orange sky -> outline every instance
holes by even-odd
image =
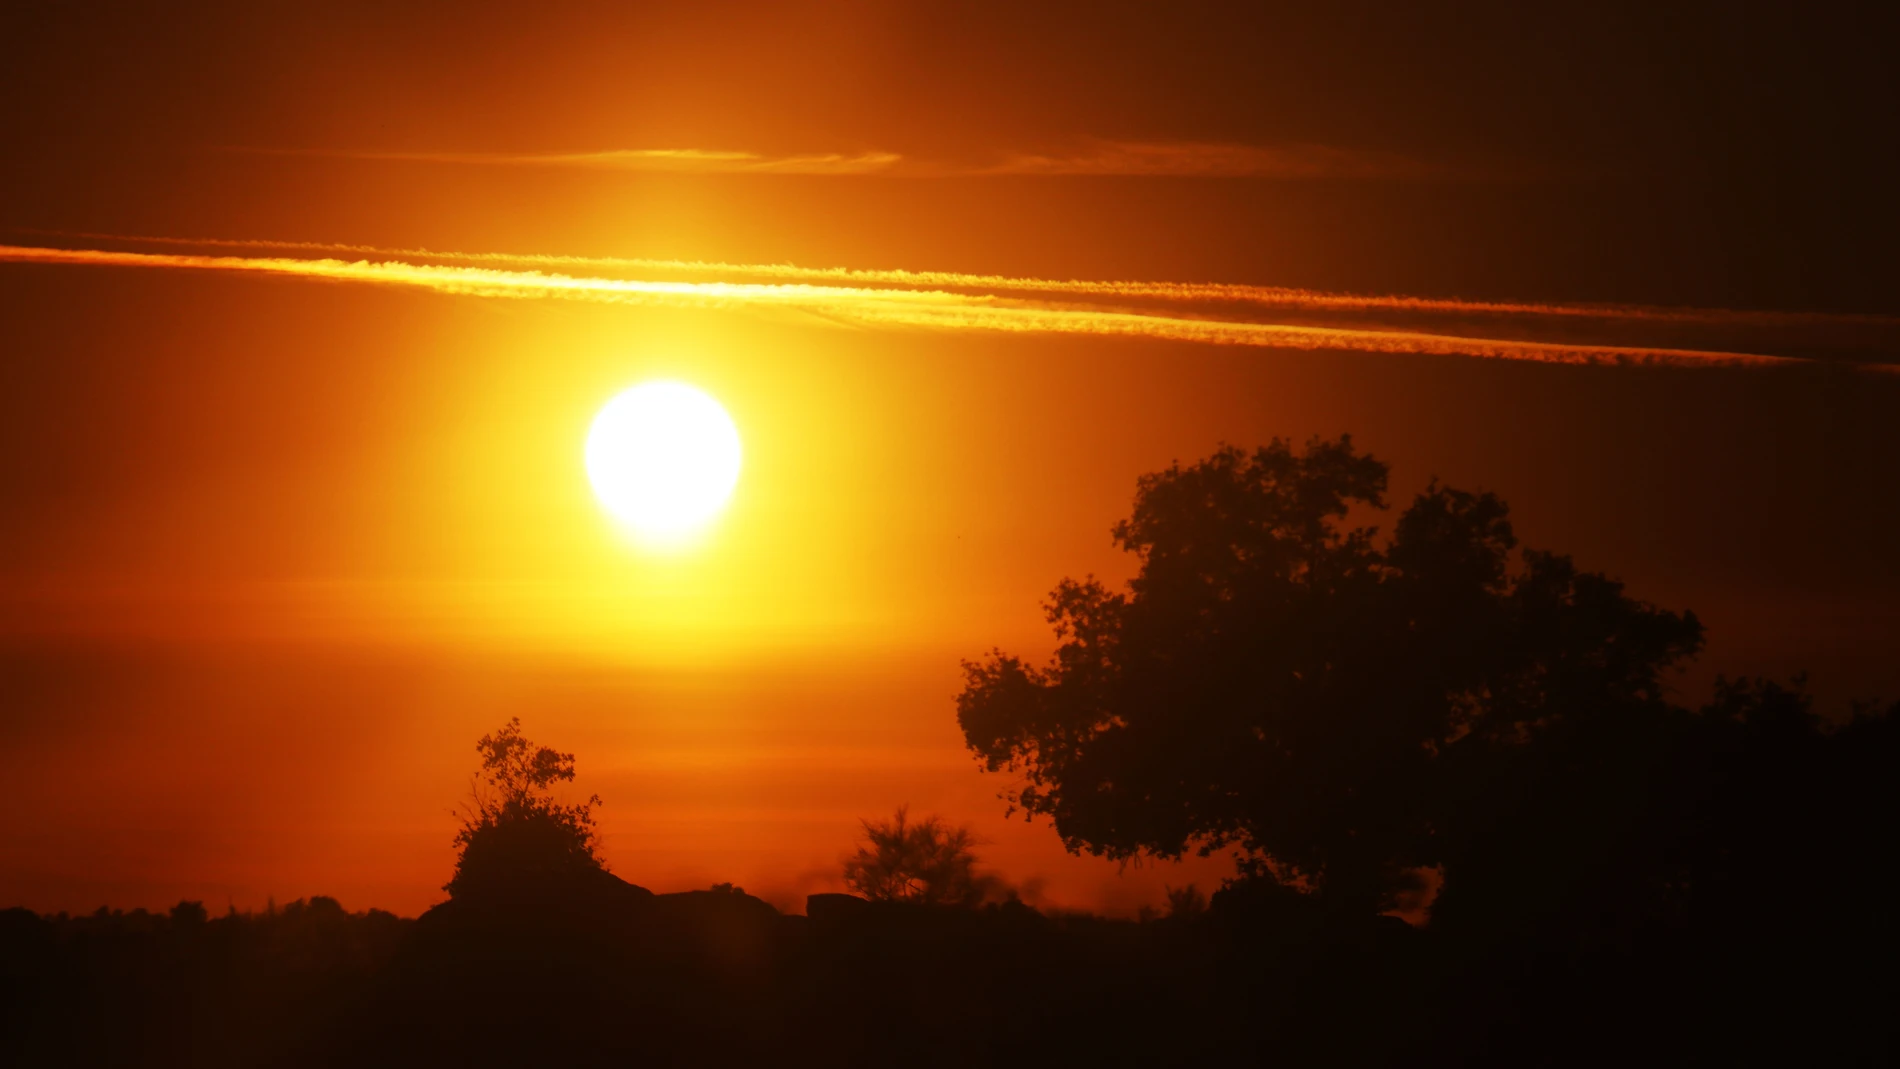
[[[414,914],[439,898],[477,736],[518,714],[529,736],[578,753],[582,789],[602,794],[605,854],[617,873],[662,891],[732,880],[788,906],[836,884],[858,820],[906,803],[976,825],[990,865],[1037,901],[1125,912],[1219,866],[1131,870],[1066,856],[1046,826],[1004,821],[998,790],[961,748],[952,706],[960,657],[1050,648],[1038,601],[1064,575],[1127,575],[1107,536],[1142,472],[1231,443],[1346,432],[1393,466],[1398,501],[1432,477],[1503,494],[1524,540],[1627,579],[1636,595],[1703,615],[1712,644],[1682,692],[1698,697],[1715,671],[1810,672],[1825,702],[1899,692],[1900,376],[1858,366],[1898,362],[1891,271],[1870,259],[1888,217],[1833,218],[1796,184],[1695,183],[1745,160],[1744,125],[1693,86],[1623,104],[1608,126],[1561,108],[1539,129],[1464,75],[1437,77],[1400,50],[1405,20],[1354,36],[1310,14],[1279,30],[1341,60],[1337,76],[1277,43],[1302,76],[1258,72],[1239,48],[1264,30],[1185,17],[1154,27],[1103,15],[1072,42],[1052,15],[989,37],[897,6],[741,7],[668,15],[560,7],[527,25],[500,15],[246,14],[159,27],[26,18],[30,61],[4,75],[16,159],[1,181],[0,288],[0,904],[65,909],[325,895]],[[720,398],[741,431],[747,458],[732,505],[706,541],[684,556],[642,555],[599,513],[580,462],[589,419],[619,389],[653,376],[686,379]],[[635,304],[319,279],[312,268],[199,270],[161,256],[430,262],[415,249],[568,257],[560,262],[458,261],[489,270],[755,287]],[[1221,283],[1400,297],[1389,301],[1032,285],[1022,279]],[[1000,276],[965,281],[737,269],[772,265]],[[381,252],[141,242],[140,236],[365,246]],[[580,261],[576,257],[710,261],[705,271]],[[1700,122],[1694,151],[1669,138],[1671,109]],[[1800,139],[1769,110],[1752,135]],[[68,263],[46,249],[100,249],[104,263]],[[770,287],[877,288],[870,296]],[[1707,77],[1734,73],[1713,45]],[[1542,364],[1551,351],[1608,362]]]

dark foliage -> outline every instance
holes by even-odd
[[[910,819],[907,806],[898,808],[892,821],[863,821],[864,841],[844,865],[845,884],[871,901],[899,901],[933,905],[973,906],[984,897],[985,883],[975,872],[974,835],[968,828],[950,825],[935,815],[917,820]]]
[[[597,854],[592,808],[601,802],[597,794],[578,804],[563,804],[553,796],[554,785],[575,779],[574,756],[535,744],[522,737],[518,717],[493,734],[483,736],[476,745],[482,758],[480,782],[455,840],[459,850],[455,873],[444,889],[457,899],[491,899],[509,901],[542,893],[547,887],[598,881],[606,872]]]
[[[1280,440],[1249,455],[1235,449],[1141,478],[1132,516],[1114,528],[1115,541],[1140,559],[1139,574],[1120,592],[1094,580],[1062,582],[1047,604],[1061,647],[1045,667],[1002,653],[968,665],[957,711],[967,742],[987,767],[1021,776],[1011,801],[1031,815],[1047,815],[1069,848],[1121,859],[1236,847],[1257,877],[1315,890],[1334,907],[1369,914],[1393,907],[1429,866],[1453,866],[1468,848],[1476,785],[1552,748],[1546,742],[1604,720],[1664,715],[1663,672],[1698,650],[1699,622],[1632,600],[1614,580],[1576,569],[1566,557],[1516,548],[1505,505],[1495,497],[1433,485],[1414,500],[1382,543],[1373,527],[1347,525],[1352,512],[1384,509],[1387,467],[1341,440],[1313,442],[1298,454]]]
[[[386,970],[415,923],[378,910],[349,914],[333,898],[317,897],[265,912],[211,917],[199,902],[181,902],[166,914],[101,910],[89,916],[42,918],[21,909],[0,912],[0,1064],[25,1066],[240,1066],[300,1063],[367,1007],[374,982]]]
[[[1648,929],[1622,941],[1563,946],[1476,940],[1463,928],[1414,928],[1388,917],[1346,918],[1279,884],[1251,881],[1149,923],[1039,913],[1015,901],[968,910],[815,895],[810,918],[784,915],[734,888],[607,900],[584,894],[506,910],[452,899],[415,921],[344,913],[326,900],[204,922],[139,912],[70,919],[0,912],[0,1061],[25,1066],[752,1066],[1316,1064],[1381,1065],[1598,1065],[1610,1063],[1892,1064],[1893,931],[1882,913],[1777,913],[1777,892],[1750,896],[1750,912],[1699,928]],[[1849,743],[1844,733],[1826,736],[1821,749]]]

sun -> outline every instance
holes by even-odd
[[[725,506],[736,484],[741,464],[741,446],[736,426],[719,402],[703,391],[681,382],[653,381],[630,388],[610,400],[593,419],[585,447],[585,466],[594,492],[603,507],[643,542],[676,546],[708,526]]]

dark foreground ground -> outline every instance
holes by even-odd
[[[1017,903],[958,911],[815,896],[808,917],[782,915],[761,900],[730,889],[657,896],[609,877],[589,893],[554,901],[442,905],[411,921],[383,913],[351,914],[324,897],[267,913],[208,919],[188,903],[168,916],[140,912],[45,918],[21,909],[0,913],[0,1063],[22,1066],[378,1066],[750,1065],[900,1066],[1258,1064],[1893,1064],[1896,1051],[1891,927],[1826,920],[1715,931],[1683,928],[1587,947],[1497,941],[1410,927],[1392,918],[1338,924],[1283,899],[1223,892],[1205,914],[1143,923],[1040,914]]]

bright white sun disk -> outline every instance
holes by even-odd
[[[604,508],[645,540],[664,543],[676,542],[708,525],[724,507],[736,484],[742,454],[737,429],[721,405],[705,392],[680,382],[657,381],[638,385],[614,397],[595,417],[586,442],[585,462],[591,485]]]

